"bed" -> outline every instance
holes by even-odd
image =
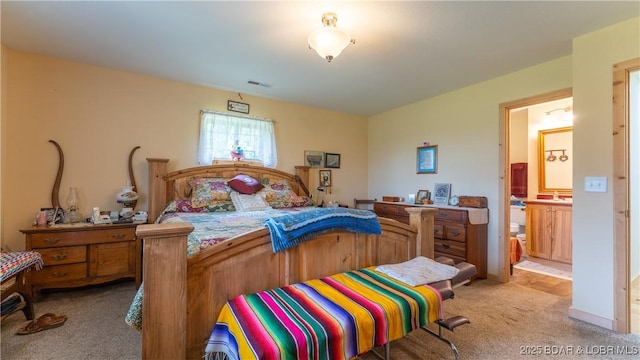
[[[195,226],[189,222],[164,223],[139,225],[136,231],[138,236],[144,240],[143,251],[142,355],[144,359],[170,358],[202,358],[208,339],[222,309],[227,301],[243,294],[249,294],[376,265],[406,261],[420,255],[433,259],[433,220],[436,208],[409,208],[410,225],[383,218],[379,219],[381,235],[339,230],[329,231],[282,251],[274,252],[269,231],[265,226],[209,245],[187,257],[188,238]],[[168,172],[168,159],[153,159],[147,159],[149,166],[149,220],[154,221],[171,201],[179,201],[192,195],[191,178],[232,178],[242,173],[260,181],[285,182],[301,197],[309,180],[309,167],[297,166],[295,174],[239,162],[233,162],[191,168]]]

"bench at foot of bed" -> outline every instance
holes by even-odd
[[[431,286],[439,290],[443,299],[453,299],[454,295],[454,288],[469,283],[471,278],[477,274],[476,267],[472,264],[464,262],[456,264],[452,259],[445,257],[439,257],[433,260],[459,268],[458,274],[452,279],[431,284]],[[459,358],[459,353],[455,345],[449,340],[444,337],[443,329],[452,331],[459,326],[469,324],[470,320],[463,316],[458,315],[445,319],[439,319],[434,322],[439,326],[437,332],[426,327],[422,327],[421,329],[434,336],[440,340],[448,344],[453,352],[456,360]],[[375,354],[379,357],[381,355]]]

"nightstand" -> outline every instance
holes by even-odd
[[[103,283],[124,278],[135,279],[137,288],[141,284],[142,250],[141,241],[135,235],[136,226],[142,223],[135,223],[93,225],[89,223],[63,224],[45,227],[33,227],[20,230],[26,237],[25,247],[27,251],[36,251],[40,253],[44,262],[44,268],[39,271],[27,272],[27,286],[36,298],[41,289],[62,288],[70,288]]]

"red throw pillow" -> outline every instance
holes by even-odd
[[[226,182],[234,190],[242,194],[254,194],[260,190],[264,187],[260,182],[253,178],[247,175],[243,174],[239,174]]]

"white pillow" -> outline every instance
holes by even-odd
[[[256,194],[249,195],[245,194],[241,194],[233,190],[230,195],[232,201],[237,211],[251,211],[268,210],[272,208],[262,197]]]
[[[412,286],[417,286],[436,282],[453,278],[460,270],[456,267],[440,263],[434,260],[419,255],[418,257],[402,263],[381,265],[377,266],[375,270],[383,273],[395,279],[403,282]]]

